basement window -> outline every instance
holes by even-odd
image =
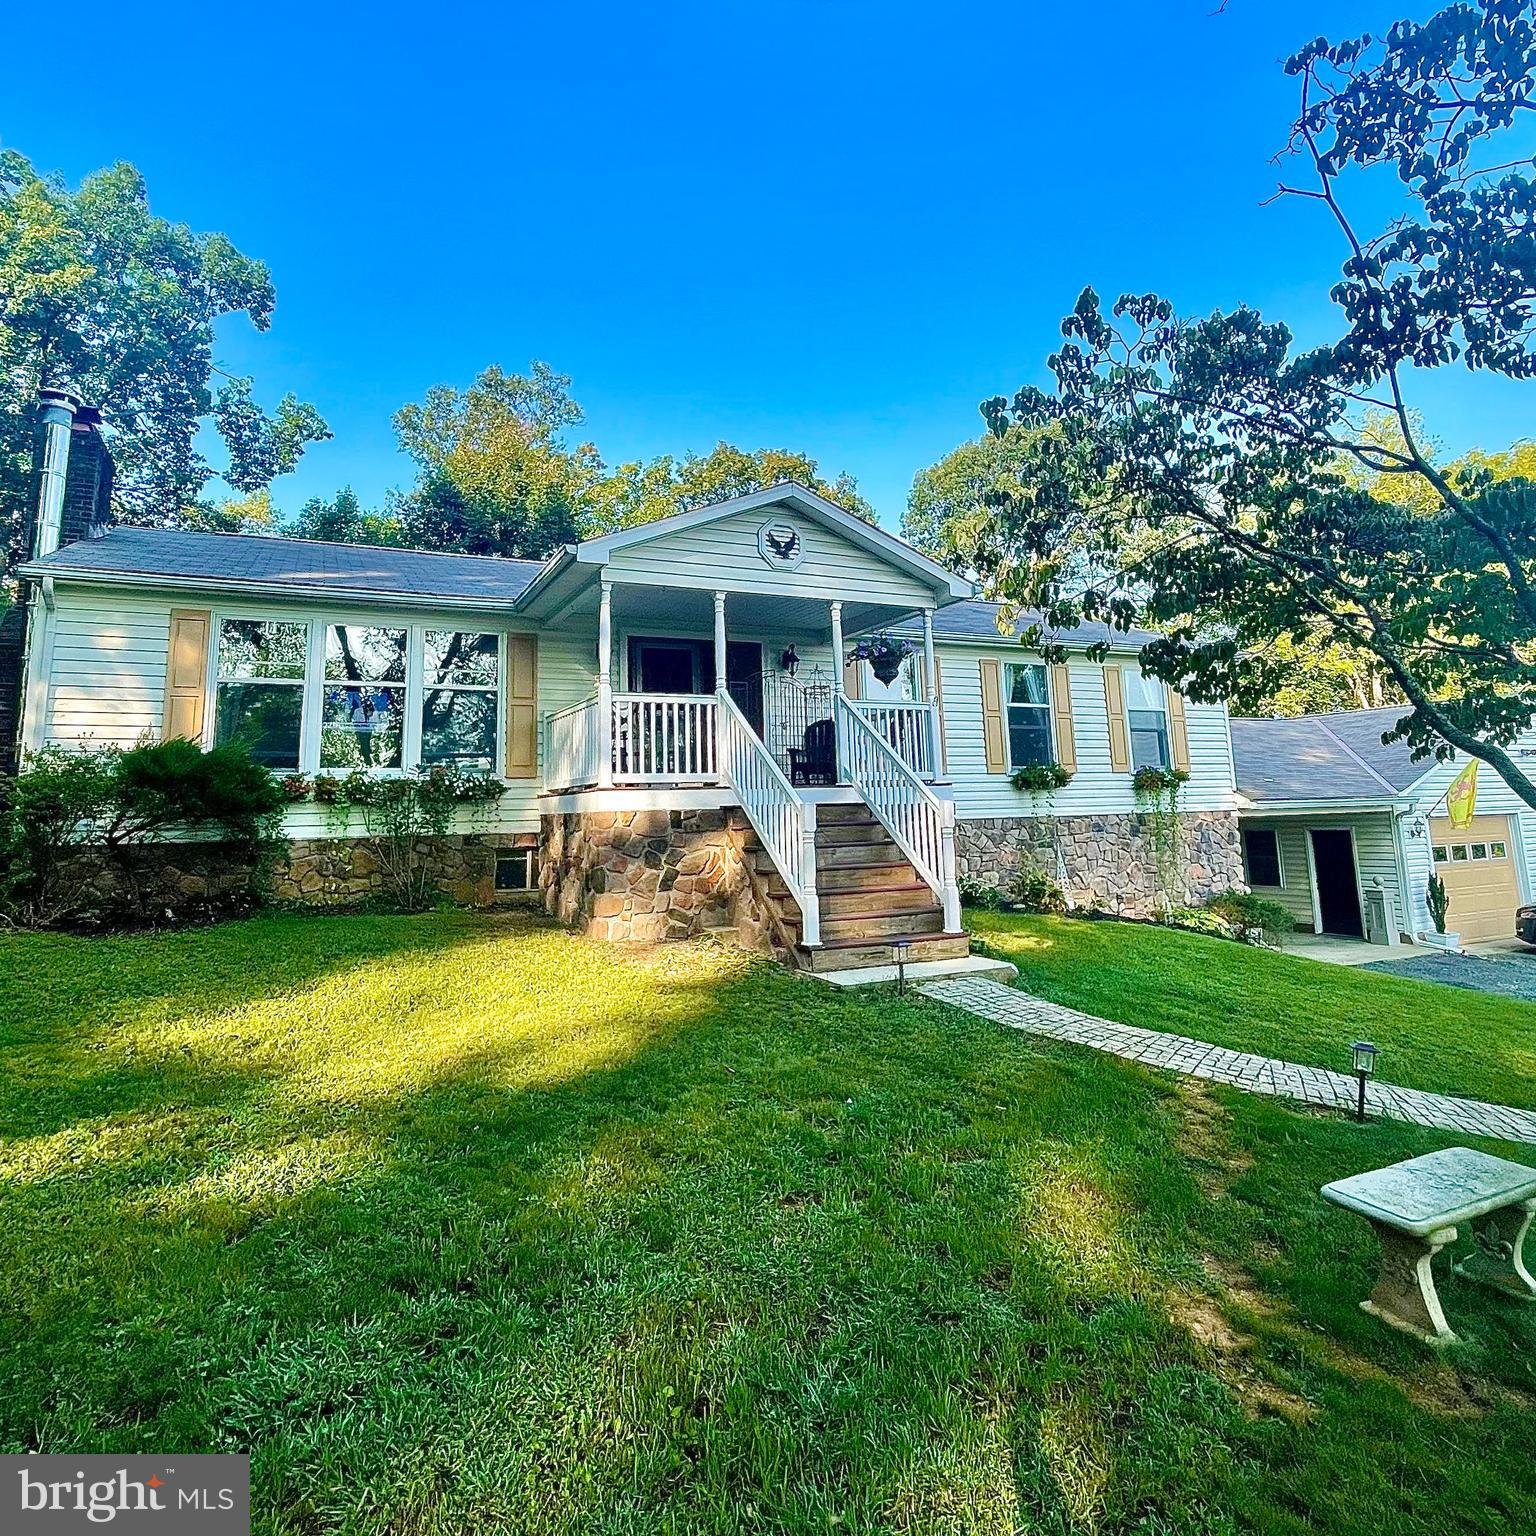
[[[532,848],[498,850],[495,862],[494,887],[497,894],[502,895],[526,892],[533,889],[532,870]]]

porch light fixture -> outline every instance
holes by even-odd
[[[794,645],[789,645],[781,654],[779,661],[780,668],[793,678],[798,670],[800,662]]]
[[[1367,1079],[1374,1074],[1379,1050],[1373,1043],[1362,1041],[1356,1041],[1351,1044],[1353,1067],[1357,1080],[1358,1090],[1356,1119],[1361,1122],[1365,1121],[1366,1091]]]
[[[904,938],[894,939],[891,945],[892,960],[897,971],[898,994],[905,994],[905,971],[910,955],[911,941]]]

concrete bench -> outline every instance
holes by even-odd
[[[1536,1282],[1524,1263],[1522,1244],[1536,1212],[1536,1169],[1458,1146],[1327,1184],[1320,1192],[1325,1200],[1363,1216],[1376,1231],[1382,1250],[1381,1273],[1375,1288],[1361,1308],[1432,1343],[1455,1342],[1436,1293],[1431,1263],[1441,1248],[1456,1240],[1458,1226],[1470,1224],[1476,1247],[1452,1268],[1456,1274],[1522,1301],[1536,1300]]]

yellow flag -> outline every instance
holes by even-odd
[[[1460,829],[1467,827],[1475,814],[1478,760],[1472,759],[1456,778],[1447,793],[1447,813],[1453,828]]]

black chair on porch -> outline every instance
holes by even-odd
[[[797,787],[834,785],[837,781],[835,726],[832,719],[821,719],[812,722],[805,730],[802,747],[788,749],[791,785]]]

